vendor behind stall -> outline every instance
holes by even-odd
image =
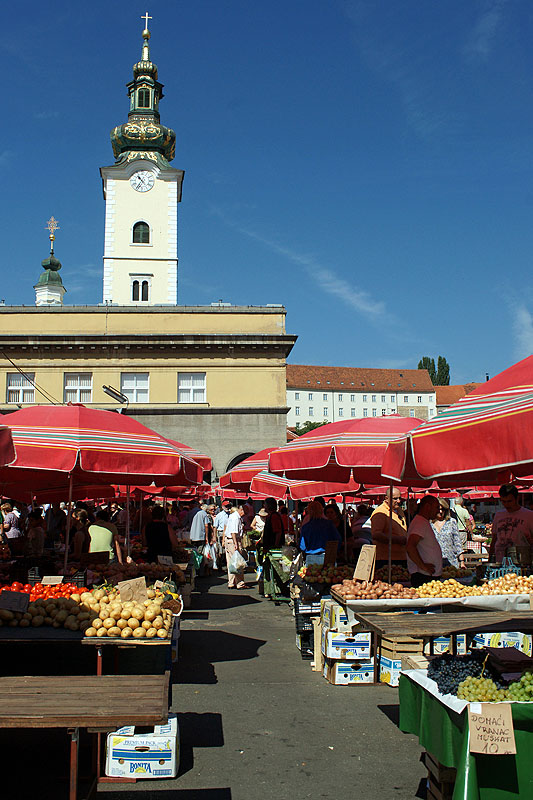
[[[407,557],[407,564],[410,575],[411,585],[415,588],[442,575],[442,551],[429,520],[437,518],[439,506],[439,499],[432,495],[426,495],[421,500],[418,506],[417,513],[411,522],[408,532],[408,538],[406,547]]]
[[[100,552],[109,552],[109,557],[112,561],[115,555],[119,563],[123,563],[122,558],[122,554],[118,538],[118,531],[114,524],[109,522],[109,513],[105,510],[98,510],[95,515],[96,519],[94,523],[89,526],[89,533],[91,540],[89,548],[89,553]]]
[[[401,496],[400,489],[395,487],[389,487],[385,496],[383,503],[374,510],[370,519],[371,526],[372,542],[376,547],[376,569],[388,564],[389,554],[389,531],[392,518],[391,553],[391,563],[406,567],[406,559],[407,525],[405,515],[400,506],[401,502]],[[392,502],[392,513],[390,507]]]
[[[323,564],[324,560],[325,548],[328,541],[337,541],[340,545],[341,537],[336,527],[331,520],[325,518],[323,506],[318,502],[314,501],[309,503],[306,509],[306,514],[308,521],[302,526],[299,544],[299,548],[304,554],[305,564]]]

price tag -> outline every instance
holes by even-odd
[[[16,612],[26,612],[29,604],[29,594],[23,592],[7,591],[5,590],[0,593],[0,608]]]
[[[159,564],[172,567],[174,565],[173,558],[174,557],[170,556],[158,555],[158,562]]]
[[[327,541],[325,548],[324,562],[324,566],[331,565],[335,565],[337,557],[338,551],[338,541]]]
[[[147,598],[147,590],[145,576],[117,583],[122,603],[123,602],[131,601],[143,603]]]
[[[44,576],[41,581],[43,585],[56,585],[62,583],[63,579],[63,576]]]
[[[166,584],[163,582],[159,580],[156,580],[154,584],[154,589],[162,589],[164,588]]]
[[[510,703],[471,703],[468,708],[468,720],[470,737],[469,752],[493,755],[499,755],[516,754],[516,748],[511,708]]]
[[[360,553],[353,577],[353,580],[369,581],[373,580],[376,556],[376,546],[372,545],[363,545]]]

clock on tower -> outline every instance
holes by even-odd
[[[141,59],[133,66],[133,80],[127,84],[130,106],[127,122],[114,128],[110,135],[116,163],[100,169],[105,201],[105,222],[103,302],[121,305],[177,305],[177,209],[181,196],[184,172],[171,166],[169,162],[175,157],[175,132],[160,123],[159,102],[163,96],[163,86],[158,80],[157,66],[150,60],[148,18],[144,15],[145,23]]]

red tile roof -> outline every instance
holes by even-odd
[[[462,385],[455,385],[439,386],[435,387],[436,391],[436,401],[437,407],[442,406],[448,406],[459,401],[463,397],[470,393],[480,385],[479,383],[470,383]]]
[[[361,391],[365,390],[379,392],[414,391],[433,392],[435,388],[432,383],[427,370],[417,369],[392,369],[335,367],[308,365],[299,365],[287,364],[286,370],[287,388],[294,389],[316,389],[340,391]]]

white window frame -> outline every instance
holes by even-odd
[[[295,416],[300,416],[300,408],[301,407],[297,406],[295,408]]]
[[[365,393],[363,396],[363,402],[367,402],[367,397],[368,397]]]
[[[328,399],[328,395],[327,393],[323,393],[323,401],[327,401]]]
[[[375,417],[377,416],[377,410],[378,409],[374,408],[372,410],[372,416]]]
[[[351,417],[354,418],[356,417],[356,410],[355,408],[351,408]]]
[[[133,222],[131,226],[130,233],[130,244],[135,247],[152,247],[152,226],[144,219],[138,219]],[[133,241],[134,230],[135,226],[140,223],[143,223],[148,226],[149,236],[149,240],[147,243],[137,242]]]
[[[178,372],[177,379],[177,400],[178,404],[205,404],[207,401],[206,371],[192,371],[190,372]],[[194,385],[194,378],[198,379],[202,378],[202,385]]]
[[[6,374],[6,403],[19,405],[22,404],[35,402],[35,389],[33,384],[35,381],[35,372],[29,372],[24,375],[19,372]]]
[[[372,402],[377,402],[377,395],[372,395]]]
[[[300,400],[300,392],[295,392],[294,399],[296,400]]]
[[[313,400],[313,394],[314,393],[310,392],[308,394],[308,400]]]
[[[355,394],[351,394],[350,397],[350,402],[356,402],[356,398]]]
[[[127,397],[130,403],[149,403],[149,372],[123,372],[121,375],[121,393]],[[139,385],[141,377],[146,379],[146,386]],[[125,381],[134,383],[134,385],[129,387],[124,385]],[[141,396],[144,392],[146,396]]]
[[[414,409],[410,409],[409,412],[409,416],[411,417],[415,417],[415,411]]]
[[[130,273],[130,302],[136,304],[146,304],[151,302],[152,292],[152,284],[153,274]],[[146,300],[138,299],[140,300],[133,300],[133,286],[135,281],[138,281],[139,285],[139,294],[142,298],[142,285],[145,280],[148,284],[148,299]]]
[[[328,417],[328,409],[329,408],[325,407],[323,409],[323,415],[324,417]]]
[[[338,416],[340,417],[344,417],[344,411],[342,407],[341,407],[339,408],[338,409]]]
[[[308,415],[309,417],[313,417],[314,415],[314,408],[315,407],[312,406],[308,407]]]
[[[408,396],[404,396],[404,403],[408,403],[409,401],[409,400]]]
[[[418,403],[422,403],[422,396],[417,396],[417,401]]]
[[[367,408],[363,408],[363,417],[368,417],[368,410]]]
[[[85,404],[92,403],[93,377],[92,372],[66,372],[63,376],[63,392],[64,402],[79,403]]]

